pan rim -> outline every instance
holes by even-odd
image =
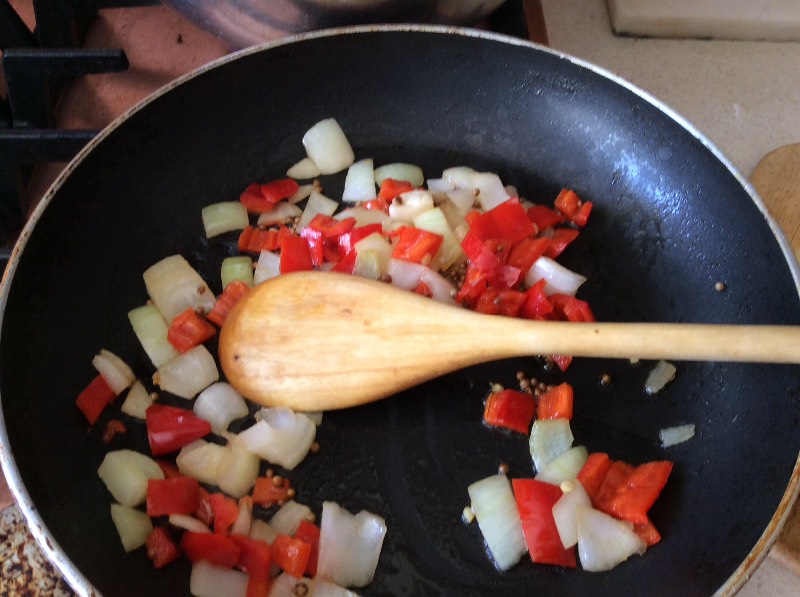
[[[87,143],[56,178],[30,216],[12,250],[11,257],[0,281],[0,336],[9,293],[17,266],[28,240],[46,208],[75,169],[97,146],[135,114],[173,89],[206,72],[247,56],[306,41],[349,35],[407,32],[469,37],[533,49],[567,61],[612,82],[637,96],[675,122],[708,150],[740,184],[763,216],[779,246],[792,275],[797,293],[800,298],[800,266],[784,233],[767,210],[764,202],[751,184],[713,142],[683,116],[645,90],[604,67],[540,44],[502,34],[464,27],[421,24],[394,24],[390,25],[364,25],[334,28],[292,35],[232,52],[180,76],[141,100],[124,112]],[[0,463],[11,491],[37,543],[75,591],[85,596],[102,594],[78,569],[56,541],[31,500],[9,447],[9,440],[0,396]],[[786,489],[770,522],[748,555],[715,594],[732,596],[743,586],[763,561],[776,541],[800,492],[800,458],[799,454]]]

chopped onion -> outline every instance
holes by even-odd
[[[317,123],[306,132],[302,140],[308,156],[318,168],[321,174],[335,174],[349,167],[354,161],[355,157],[351,146],[339,124],[334,118],[328,118]]]
[[[193,411],[201,418],[209,422],[214,433],[219,434],[226,430],[232,421],[245,417],[249,412],[247,404],[241,394],[227,382],[216,382],[201,392],[197,397],[193,406]]]
[[[299,578],[284,572],[274,578],[270,585],[268,597],[296,597],[303,596],[312,597],[316,594],[315,591],[316,580],[304,577]]]
[[[408,182],[416,187],[421,187],[424,182],[424,176],[423,171],[420,167],[413,164],[397,162],[383,165],[375,169],[374,174],[375,183],[380,186],[384,180],[389,179]]]
[[[247,574],[231,568],[226,568],[212,564],[205,560],[198,560],[192,564],[190,579],[190,593],[195,597],[246,597],[248,593],[247,589],[249,580]]]
[[[147,304],[129,311],[128,317],[134,332],[147,355],[155,367],[159,367],[180,354],[167,339],[168,326],[159,310],[152,304]]]
[[[353,270],[354,275],[375,280],[378,279],[387,273],[389,261],[393,250],[392,246],[389,242],[382,234],[375,232],[357,242],[354,246],[356,253],[356,258]]]
[[[526,274],[524,284],[527,289],[537,283],[541,278],[545,280],[544,292],[548,295],[556,293],[565,294],[574,296],[581,285],[586,281],[585,277],[572,271],[550,258],[542,256],[534,263]]]
[[[441,275],[430,268],[426,267],[422,271],[420,279],[428,288],[431,292],[433,300],[447,304],[457,305],[455,298],[457,291],[450,281],[445,278]]]
[[[588,450],[583,446],[575,446],[564,452],[544,466],[535,477],[537,480],[553,484],[558,485],[565,481],[570,481],[576,478],[577,475],[588,457]]]
[[[290,167],[287,171],[287,176],[296,179],[307,180],[319,176],[321,173],[319,168],[313,160],[309,157],[305,157]]]
[[[293,500],[289,500],[282,505],[272,517],[269,522],[271,527],[280,534],[293,536],[297,530],[301,522],[305,520],[310,520],[314,517],[312,511],[308,506],[299,503]]]
[[[180,514],[173,514],[168,517],[169,523],[173,526],[185,530],[198,533],[211,533],[210,528],[193,516]]]
[[[587,571],[597,572],[610,570],[634,554],[643,554],[646,549],[646,544],[633,530],[633,525],[629,522],[620,520],[592,508],[584,508],[578,510],[578,552],[582,568]]]
[[[265,521],[257,518],[253,518],[248,534],[251,538],[264,541],[270,545],[279,534]]]
[[[360,227],[372,224],[376,224],[387,225],[390,219],[387,213],[380,210],[369,210],[358,206],[345,209],[333,215],[334,219],[341,220],[352,217],[356,220],[355,227]]]
[[[193,442],[183,447],[179,452],[175,461],[182,475],[191,477],[205,483],[216,485],[219,475],[220,465],[225,457],[226,447],[200,439]]]
[[[153,377],[154,382],[164,390],[182,398],[191,399],[211,384],[219,380],[219,373],[213,357],[204,345],[198,345],[181,354],[159,367]]]
[[[473,180],[473,185],[479,190],[477,198],[484,211],[488,211],[510,199],[510,196],[506,190],[498,175],[490,172],[477,173]]]
[[[97,471],[98,475],[116,501],[123,506],[134,507],[144,502],[146,496],[148,479],[164,479],[164,473],[157,463],[151,458],[135,450],[122,449],[107,453]]]
[[[323,502],[320,530],[318,576],[345,587],[364,587],[372,581],[378,562],[381,549],[387,530],[384,518],[363,510],[355,516],[332,501]]]
[[[455,189],[447,192],[447,196],[450,201],[462,215],[465,215],[472,210],[475,204],[475,195],[471,189]]]
[[[313,586],[313,590],[309,597],[358,597],[357,594],[347,589],[325,579],[318,578],[314,580]],[[292,596],[296,597],[296,594]]]
[[[307,417],[318,427],[322,424],[323,416],[323,411],[305,411],[301,413]]]
[[[199,274],[182,255],[172,255],[161,260],[146,270],[143,275],[148,294],[165,319],[169,323],[175,316],[189,308],[209,312],[213,307],[216,300],[214,294]]]
[[[148,407],[152,405],[155,400],[155,396],[149,393],[141,382],[137,380],[133,384],[126,397],[121,407],[121,411],[129,416],[145,421],[145,413]]]
[[[672,427],[664,428],[659,431],[659,436],[661,441],[662,447],[668,447],[685,442],[695,436],[695,424],[686,424]]]
[[[257,221],[257,225],[264,228],[276,224],[282,224],[289,220],[302,215],[302,209],[290,201],[281,201],[271,210],[260,214]],[[312,186],[309,190],[309,196],[312,189]]]
[[[391,280],[390,283],[395,286],[404,290],[413,290],[418,285],[425,266],[417,263],[393,258],[390,258],[387,265],[387,273]]]
[[[581,508],[592,508],[591,500],[582,484],[577,480],[562,483],[563,494],[552,508],[553,517],[564,548],[569,549],[578,543],[578,513]]]
[[[390,203],[389,208],[389,215],[392,221],[408,224],[413,224],[414,218],[434,207],[433,196],[429,191],[422,189],[415,189],[401,194]]]
[[[152,522],[146,513],[136,509],[118,504],[110,504],[111,517],[126,553],[132,551],[145,544],[150,534],[153,530]]]
[[[135,379],[135,375],[129,366],[119,357],[113,353],[105,349],[101,349],[99,353],[93,358],[92,363],[95,368],[103,377],[111,389],[112,389],[117,396],[134,383]]]
[[[216,483],[222,491],[236,498],[240,498],[247,494],[253,485],[259,473],[260,461],[258,456],[249,452],[239,445],[234,437],[226,446],[217,469],[217,478]]]
[[[254,279],[253,262],[251,257],[246,255],[226,257],[221,264],[221,277],[222,287],[224,288],[231,282],[235,280],[239,280],[243,282],[248,286],[252,287],[254,283]]]
[[[376,192],[375,179],[372,159],[367,158],[354,163],[349,168],[346,177],[342,197],[342,201],[349,202],[361,202],[375,199],[377,195]]]
[[[238,230],[242,230],[248,226],[249,222],[249,218],[244,204],[239,201],[231,201],[212,204],[202,208],[201,215],[206,237],[211,238],[223,233]]]
[[[254,284],[257,285],[280,274],[280,254],[268,251],[261,251],[260,255],[255,267],[254,274]]]
[[[530,451],[534,465],[537,471],[541,471],[547,464],[571,448],[574,439],[570,426],[569,420],[564,418],[556,419],[540,419],[533,422],[529,442]]]
[[[261,419],[253,425],[238,435],[238,440],[245,449],[272,463],[290,470],[299,464],[308,453],[316,433],[316,425],[306,416],[282,407],[262,409]]]
[[[473,168],[464,166],[458,166],[445,169],[442,174],[442,179],[449,186],[449,190],[462,189],[467,189],[471,190],[475,188],[474,177],[478,174]]]
[[[456,206],[454,202],[448,198],[437,205],[444,215],[447,222],[458,242],[462,242],[469,228],[466,218],[463,212]]]
[[[335,213],[339,205],[337,202],[316,191],[312,191],[307,202],[296,228],[298,232],[307,226],[316,215],[321,214],[331,216]]]
[[[645,383],[645,391],[649,394],[654,394],[662,390],[669,382],[673,380],[676,374],[676,367],[672,364],[664,360],[660,360],[656,364],[648,376]]]
[[[469,485],[468,490],[471,501],[471,506],[490,553],[499,570],[506,570],[516,563],[527,550],[520,519],[510,482],[505,475],[498,473]]]
[[[230,529],[230,534],[248,535],[253,521],[253,502],[251,496],[246,496],[239,500],[239,509],[237,517]]]
[[[463,254],[459,241],[453,232],[446,218],[444,212],[438,207],[426,211],[416,216],[413,221],[414,227],[440,235],[443,239],[441,246],[433,258],[430,265],[431,269],[443,271],[447,269],[460,258]]]

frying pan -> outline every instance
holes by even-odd
[[[493,34],[431,27],[368,27],[316,33],[241,52],[178,81],[123,116],[85,149],[55,184],[26,227],[4,279],[0,369],[3,466],[37,540],[81,595],[187,595],[189,564],[154,571],[143,550],[124,555],[109,516],[110,497],[95,473],[107,449],[147,446],[143,426],[127,420],[129,431],[106,447],[100,439],[103,421],[88,431],[73,399],[95,374],[90,359],[102,347],[118,353],[147,382],[153,371],[130,329],[125,313],[147,300],[140,273],[167,254],[183,253],[219,293],[218,264],[235,250],[235,238],[204,240],[199,211],[205,204],[234,199],[249,182],[277,177],[302,156],[301,133],[321,118],[337,117],[359,157],[418,163],[433,177],[446,167],[463,164],[496,172],[530,199],[549,203],[563,185],[596,203],[590,224],[562,261],[590,279],[580,291],[600,320],[800,324],[797,265],[759,199],[708,141],[667,108],[608,73],[559,53]],[[332,499],[353,512],[364,509],[384,515],[389,529],[376,579],[363,594],[464,595],[530,593],[688,595],[735,592],[756,568],[775,539],[798,490],[800,368],[792,366],[679,362],[677,378],[660,394],[645,396],[642,385],[653,363],[577,359],[565,374],[546,370],[533,358],[493,363],[460,371],[371,406],[327,414],[317,436],[322,450],[291,473],[298,499],[319,513],[323,499]],[[460,522],[468,484],[496,472],[502,460],[516,477],[532,474],[526,438],[492,431],[479,422],[490,382],[512,386],[518,369],[549,382],[568,380],[576,390],[575,442],[634,464],[664,457],[675,462],[674,474],[651,513],[664,541],[608,573],[591,574],[523,563],[503,574],[496,571],[486,555],[477,526]],[[657,439],[660,428],[695,423],[695,438],[664,450]],[[341,176],[324,180],[329,197],[341,193]],[[610,385],[597,384],[601,374],[611,375]]]

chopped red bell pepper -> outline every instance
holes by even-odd
[[[199,490],[199,496],[200,496],[198,508],[194,513],[194,517],[201,521],[205,525],[210,528],[213,526],[214,514],[211,503],[210,498],[211,493],[201,486]]]
[[[287,236],[294,236],[294,233],[288,228],[284,226],[280,226],[276,228],[263,229],[255,226],[248,226],[241,231],[237,245],[240,252],[259,253],[262,251],[277,251],[280,247],[281,239]]]
[[[279,267],[281,275],[282,274],[298,271],[309,271],[313,269],[313,263],[309,245],[306,240],[298,236],[287,236],[281,239],[280,256],[280,263]]]
[[[182,475],[176,463],[167,460],[161,459],[157,459],[156,462],[161,469],[166,479],[178,477]]]
[[[427,265],[433,258],[441,246],[443,239],[441,235],[421,229],[409,226],[402,226],[391,234],[398,237],[398,241],[392,252],[393,258]]]
[[[550,241],[544,255],[555,260],[579,235],[579,231],[574,228],[561,227],[554,230],[550,233],[548,237]]]
[[[272,585],[272,580],[270,577],[264,578],[256,578],[248,575],[248,582],[245,597],[268,597],[270,592],[270,588]]]
[[[354,228],[338,237],[338,250],[340,255],[344,256],[352,252],[359,241],[374,233],[383,233],[383,226],[379,223],[365,225],[360,227]]]
[[[357,253],[353,250],[348,253],[337,261],[331,271],[349,274],[353,274],[357,257]]]
[[[156,526],[146,540],[146,549],[147,555],[156,569],[160,569],[179,558],[182,553],[173,539],[168,529],[162,526]]]
[[[644,540],[647,546],[650,547],[660,542],[661,538],[661,534],[657,529],[652,522],[648,520],[648,522],[644,524],[634,524],[633,527],[634,532],[643,540]]]
[[[230,312],[242,297],[249,292],[250,287],[241,280],[233,280],[226,286],[218,297],[213,308],[206,316],[208,320],[221,327]]]
[[[592,202],[584,202],[573,190],[565,188],[560,192],[555,201],[555,207],[557,211],[574,224],[581,227],[586,225],[592,208]]]
[[[347,218],[340,220],[324,214],[317,214],[301,232],[301,237],[305,239],[309,246],[313,265],[320,266],[326,261],[327,254],[335,255],[334,259],[338,259],[338,252],[339,238],[343,235],[349,233],[354,227],[356,222],[355,218]]]
[[[508,265],[519,268],[522,273],[526,274],[537,260],[543,256],[551,240],[545,236],[538,238],[524,238],[514,245],[511,250],[508,259]]]
[[[572,568],[577,568],[575,548],[564,549],[551,509],[563,494],[559,486],[531,479],[512,479],[512,486],[519,513],[525,540],[531,558],[534,563],[550,564]]]
[[[113,401],[116,395],[102,375],[98,374],[77,397],[76,404],[91,425],[95,423],[106,406]]]
[[[180,352],[183,353],[213,337],[216,333],[216,328],[191,308],[188,309],[174,317],[168,329],[167,338],[170,344]]]
[[[486,289],[488,285],[486,273],[481,271],[470,263],[467,268],[464,280],[456,296],[456,301],[469,307],[474,307],[482,294]]]
[[[493,427],[503,427],[524,434],[528,434],[536,411],[536,404],[532,395],[509,389],[505,389],[498,392],[491,393],[487,399],[484,412],[484,422]]]
[[[157,456],[167,454],[178,450],[184,446],[210,433],[211,429],[210,423],[200,418],[191,410],[160,404],[152,404],[145,412],[148,438],[152,455]]]
[[[538,281],[525,292],[525,300],[520,308],[519,315],[525,319],[541,320],[548,319],[554,308],[544,291],[544,287],[547,281],[543,279]]]
[[[124,424],[118,419],[111,419],[105,425],[102,437],[102,441],[105,443],[110,443],[117,435],[126,433],[127,430]]]
[[[377,198],[377,200],[385,202],[387,205],[392,202],[395,198],[403,193],[414,190],[414,185],[408,181],[398,180],[387,178],[381,184]]]
[[[598,491],[612,464],[608,454],[600,452],[594,452],[589,454],[588,458],[579,472],[577,478],[586,491],[593,503],[595,503]]]
[[[275,180],[264,184],[254,183],[248,186],[240,196],[240,200],[249,212],[263,213],[271,210],[280,201],[290,197],[299,190],[299,185],[295,180],[288,178]]]
[[[239,509],[237,502],[233,499],[219,492],[210,492],[206,498],[210,506],[213,518],[213,531],[216,533],[227,533],[238,517]]]
[[[297,577],[302,577],[306,569],[311,552],[311,545],[300,539],[291,537],[287,535],[278,535],[271,545],[273,562],[290,575]]]
[[[559,293],[555,293],[549,296],[549,300],[553,305],[556,318],[573,322],[594,322],[595,318],[589,304],[585,301],[576,298],[572,296]]]
[[[417,284],[412,291],[416,294],[429,298],[433,298],[433,293],[428,285],[424,282],[420,280]]]
[[[474,307],[475,311],[486,314],[516,317],[519,313],[521,307],[526,299],[526,293],[505,288],[498,288],[492,287],[485,290],[480,296]]]
[[[310,545],[311,549],[308,561],[304,573],[312,577],[316,576],[317,572],[319,552],[320,527],[309,521],[302,520],[299,525],[293,537],[299,539]]]
[[[257,183],[252,183],[246,187],[244,191],[240,195],[240,201],[248,211],[257,211],[250,206],[259,206],[266,203],[261,192],[261,185]]]
[[[289,499],[293,493],[289,479],[285,477],[267,476],[257,478],[254,484],[252,495],[253,503],[260,506],[269,507],[276,505],[281,505]]]
[[[667,481],[673,466],[670,461],[653,461],[634,467],[626,477],[620,483],[616,484],[614,491],[610,493],[604,493],[604,486],[599,491],[597,508],[621,519],[629,521],[635,524],[643,525],[649,522],[647,513],[662,491]]]
[[[512,198],[483,213],[473,212],[468,221],[471,231],[482,240],[499,239],[509,243],[515,243],[536,233],[536,229],[517,198]]]
[[[582,203],[578,210],[572,218],[572,222],[576,225],[580,227],[584,226],[588,223],[588,219],[592,210],[593,204],[590,200]]]
[[[257,579],[269,578],[270,567],[272,562],[271,550],[269,545],[265,541],[251,538],[247,535],[235,534],[231,534],[230,538],[240,549],[240,558],[235,566],[245,572],[249,577]]]
[[[196,511],[200,503],[199,482],[195,479],[185,476],[178,476],[164,479],[149,479],[147,484],[146,509],[148,516],[153,517],[177,514],[191,515]]]
[[[561,418],[572,419],[573,415],[573,410],[574,394],[572,386],[565,382],[552,388],[540,396],[538,400],[537,411],[537,418],[543,420]]]
[[[226,568],[233,568],[240,561],[241,549],[228,535],[217,533],[212,533],[185,531],[182,536],[180,543],[180,547],[191,562],[204,561]]]
[[[543,205],[535,205],[527,209],[527,217],[536,227],[538,234],[563,223],[564,217],[556,211]]]

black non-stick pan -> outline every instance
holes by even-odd
[[[708,142],[672,112],[625,83],[566,56],[519,41],[477,32],[405,27],[352,29],[305,36],[232,56],[179,81],[116,121],[66,169],[26,227],[4,279],[0,369],[2,460],[11,485],[36,536],[79,593],[124,596],[188,594],[188,562],[155,571],[142,549],[125,556],[109,515],[110,496],[95,473],[107,449],[147,446],[142,425],[126,419],[129,431],[106,446],[101,440],[102,422],[89,431],[73,401],[94,375],[90,359],[102,347],[119,354],[148,384],[152,370],[130,328],[126,313],[147,300],[141,272],[166,255],[181,253],[200,270],[219,293],[218,264],[236,249],[230,237],[205,241],[199,214],[203,205],[235,198],[250,182],[278,177],[303,155],[302,133],[319,119],[336,117],[360,157],[418,163],[434,178],[447,166],[464,165],[495,172],[529,199],[549,204],[563,185],[596,204],[588,227],[563,256],[563,263],[589,277],[581,292],[600,320],[775,324],[800,324],[797,266],[759,199]],[[791,366],[681,362],[674,382],[651,397],[642,388],[653,363],[577,359],[565,374],[544,369],[534,357],[463,370],[368,407],[327,414],[317,436],[321,449],[290,474],[299,500],[318,512],[328,498],[355,512],[364,508],[385,516],[389,530],[375,580],[365,595],[609,594],[696,595],[736,591],[764,557],[797,493],[800,434],[800,368]],[[491,382],[513,386],[518,369],[548,382],[567,380],[576,387],[575,442],[634,464],[656,459],[674,460],[674,473],[651,515],[664,540],[645,553],[604,574],[522,563],[505,573],[496,571],[486,554],[477,526],[461,522],[469,484],[508,464],[512,477],[532,474],[526,438],[506,435],[481,425],[483,402]],[[696,437],[678,446],[661,448],[659,429],[689,423],[696,425]],[[326,194],[336,198],[342,180],[326,179]],[[597,383],[607,373],[611,384]]]

